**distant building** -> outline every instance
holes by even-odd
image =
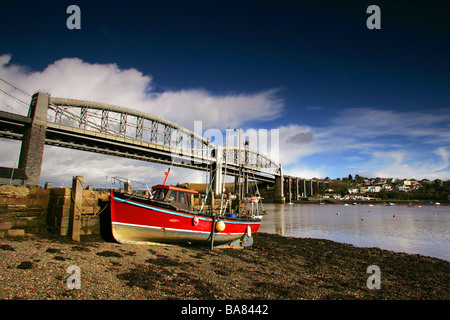
[[[359,193],[359,189],[357,188],[348,188],[348,193],[351,194],[355,194]]]
[[[359,193],[364,193],[368,192],[368,188],[366,187],[360,187],[359,189]]]
[[[27,182],[27,177],[25,174],[23,169],[0,167],[0,185],[6,185],[8,184],[20,186],[26,186]]]
[[[367,192],[380,192],[381,190],[381,186],[368,186],[367,188]]]
[[[397,184],[397,189],[398,191],[407,192],[411,191],[411,190],[410,186],[406,185],[403,185],[399,184],[398,186]]]

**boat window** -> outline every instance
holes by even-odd
[[[178,201],[183,204],[185,204],[186,203],[185,194],[184,192],[178,192]]]
[[[170,201],[175,201],[176,195],[176,191],[169,191],[170,193],[167,200]]]
[[[153,196],[155,200],[162,200],[160,201],[164,200],[166,193],[164,189],[157,189],[153,192]]]

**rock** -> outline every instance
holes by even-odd
[[[0,230],[8,230],[12,228],[12,223],[10,222],[0,222]]]
[[[15,251],[15,250],[12,246],[5,244],[1,245],[0,244],[0,249],[2,250],[11,251]]]
[[[116,257],[120,258],[123,256],[120,254],[115,252],[109,251],[101,251],[103,252],[98,252],[97,255],[107,257]]]
[[[23,262],[17,266],[17,269],[31,269],[33,267],[33,263],[29,261],[25,261]]]
[[[7,236],[12,237],[24,237],[25,235],[25,231],[22,229],[9,229],[11,230],[7,230]]]

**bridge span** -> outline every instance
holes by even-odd
[[[37,92],[32,96],[27,116],[0,111],[0,137],[21,140],[22,143],[18,167],[24,170],[28,178],[28,185],[38,185],[43,157],[44,144],[158,163],[199,170],[215,172],[214,192],[220,194],[224,174],[242,178],[274,183],[278,200],[284,202],[284,193],[288,191],[288,197],[291,201],[293,194],[297,198],[307,195],[306,179],[302,179],[305,186],[303,193],[299,192],[299,178],[293,178],[297,183],[297,189],[291,190],[291,177],[283,177],[282,166],[266,155],[248,148],[218,146],[196,133],[170,121],[139,111],[108,104],[89,101],[52,97],[48,93]],[[309,194],[313,194],[312,180]]]

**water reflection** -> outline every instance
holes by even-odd
[[[405,207],[399,206],[389,207],[377,205],[373,206],[362,205],[354,206],[332,205],[311,205],[299,204],[295,205],[265,204],[266,213],[260,231],[288,236],[316,238],[321,238],[366,247],[374,247],[401,252],[414,253],[441,258],[450,261],[449,237],[450,215],[450,206],[439,206]]]

